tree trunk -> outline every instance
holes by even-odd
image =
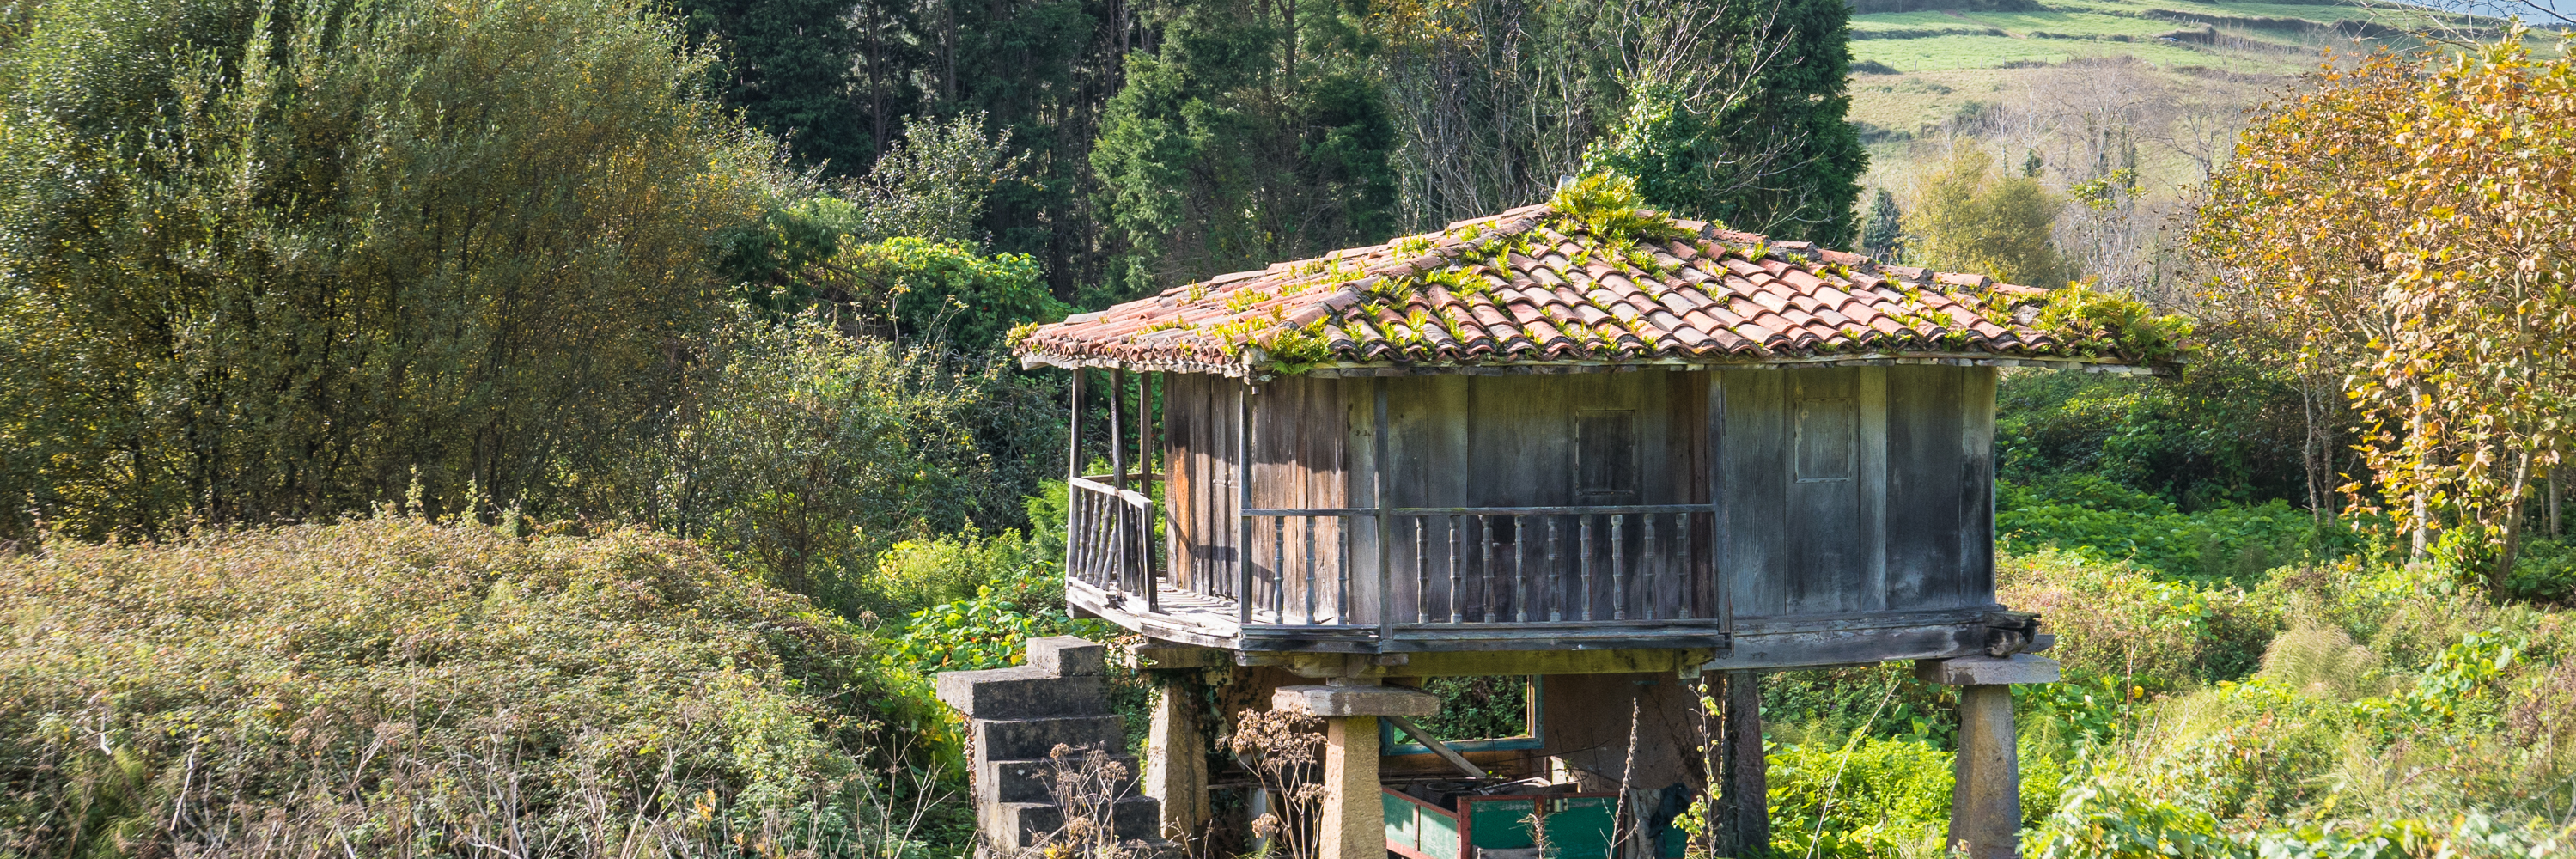
[[[2548,499],[2547,513],[2548,523],[2548,534],[2553,540],[2561,536],[2560,497],[2560,480],[2554,466],[2547,477]]]
[[[2312,374],[2300,374],[2298,393],[2301,415],[2308,420],[2308,434],[2298,447],[2298,461],[2308,474],[2308,516],[2316,519],[2316,524],[2326,524],[2326,510],[2329,506],[2331,491],[2325,485],[2334,475],[2334,453],[2321,432],[2324,427],[2324,398],[2315,391],[2318,384]]]
[[[2428,556],[2432,539],[2429,523],[2429,502],[2425,492],[2420,486],[2412,493],[2411,512],[2413,523],[2410,558],[2421,559]],[[2410,442],[2420,437],[2424,429],[2424,419],[2420,411],[2422,395],[2420,384],[2409,387],[2409,409],[2414,412],[2409,418]]]
[[[2521,453],[2510,488],[2510,494],[2504,517],[2504,549],[2489,574],[2490,595],[2501,600],[2519,553],[2525,515],[2524,498],[2528,485],[2532,453],[2526,450]]]

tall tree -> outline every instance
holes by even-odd
[[[1903,214],[1904,232],[1914,240],[1907,248],[1908,262],[1941,270],[1987,274],[2006,282],[2052,289],[2065,286],[2074,275],[2051,238],[2055,220],[2065,204],[2031,176],[1997,171],[1993,156],[1981,148],[1963,145],[1919,184],[1915,209]]]
[[[1857,233],[1854,208],[1868,155],[1848,121],[1849,8],[1845,0],[1685,0],[1636,13],[1642,20],[1670,19],[1659,55],[1627,76],[1633,90],[1623,120],[1596,144],[1589,158],[1592,167],[1614,169],[1636,177],[1648,202],[1740,229],[1839,247],[1850,244]]]
[[[1331,0],[1206,0],[1175,6],[1160,23],[1160,49],[1129,54],[1124,87],[1109,103],[1091,160],[1114,231],[1130,248],[1113,276],[1116,289],[1131,292],[1387,237],[1394,228],[1395,181],[1387,159],[1396,142],[1393,123],[1370,64],[1375,46]]]
[[[1694,32],[1653,11],[1651,0],[1475,0],[1471,2],[1396,0],[1373,5],[1368,31],[1383,45],[1380,62],[1401,141],[1394,158],[1401,184],[1400,216],[1405,230],[1423,230],[1547,199],[1562,178],[1580,171],[1587,148],[1623,111],[1633,64],[1661,54],[1642,47],[1691,41]]]
[[[921,109],[920,70],[927,58],[920,48],[916,10],[904,0],[679,0],[676,10],[695,37],[714,47],[724,60],[717,70],[723,102],[740,110],[757,127],[784,138],[797,159],[837,177],[865,173],[885,146],[900,134],[902,121]]]
[[[2442,553],[2501,592],[2520,550],[2534,489],[2557,470],[2576,427],[2576,207],[2567,152],[2576,146],[2576,60],[2533,60],[2519,33],[2472,53],[2431,53],[2411,61],[2380,54],[2325,78],[2316,90],[2259,112],[2235,158],[2217,173],[2192,242],[2215,267],[2214,289],[2230,307],[2268,306],[2301,344],[2302,367],[2340,375],[2365,424],[2360,447],[2382,501],[2415,535],[2418,549]]]
[[[938,0],[931,15],[942,23],[934,40],[939,52],[938,110],[950,113],[982,112],[995,132],[1006,133],[1026,165],[1025,180],[993,184],[985,200],[984,225],[996,250],[1028,254],[1042,263],[1052,293],[1070,300],[1081,286],[1102,280],[1108,247],[1089,157],[1106,104],[1119,88],[1125,54],[1149,41],[1133,0]]]

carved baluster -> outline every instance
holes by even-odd
[[[1579,611],[1582,620],[1589,621],[1593,619],[1592,603],[1593,589],[1593,562],[1594,546],[1592,520],[1589,515],[1579,515],[1579,572],[1580,596]]]
[[[1613,619],[1623,621],[1627,618],[1625,597],[1627,590],[1625,584],[1628,574],[1624,566],[1624,514],[1612,514],[1611,518],[1611,566],[1610,573],[1613,589]]]
[[[1429,516],[1418,516],[1413,518],[1416,539],[1417,609],[1417,623],[1429,623],[1428,603],[1429,597],[1428,589],[1430,581],[1427,566],[1427,529]]]
[[[1491,623],[1496,620],[1495,582],[1496,578],[1493,555],[1493,543],[1490,527],[1490,516],[1480,514],[1475,517],[1478,529],[1481,555],[1480,573],[1483,595],[1483,611],[1480,617],[1483,622]]]
[[[1528,543],[1520,538],[1528,533],[1526,529],[1526,516],[1514,515],[1512,519],[1514,526],[1512,546],[1515,583],[1513,597],[1516,621],[1523,623],[1528,622],[1530,604],[1528,579],[1526,569]]]
[[[1304,517],[1305,561],[1305,573],[1303,586],[1305,591],[1305,611],[1307,623],[1311,626],[1317,622],[1317,600],[1315,522],[1316,517],[1310,515]]]
[[[1448,518],[1449,556],[1448,570],[1450,586],[1449,601],[1449,622],[1453,624],[1462,622],[1462,580],[1460,542],[1460,517],[1453,515]]]
[[[1546,550],[1546,592],[1541,597],[1548,605],[1549,621],[1563,621],[1559,561],[1559,551],[1560,539],[1558,518],[1554,516],[1545,516],[1548,526],[1548,536]]]

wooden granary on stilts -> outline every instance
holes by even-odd
[[[1719,830],[1740,844],[1766,844],[1756,672],[1916,659],[1921,677],[1965,686],[1953,839],[1978,857],[2011,855],[2019,815],[2007,684],[2055,680],[2036,618],[1998,604],[1994,591],[1992,434],[1997,367],[2050,366],[2142,373],[2151,369],[2035,324],[2045,292],[1915,269],[1561,194],[1557,200],[1387,243],[1207,280],[1021,333],[1022,361],[1074,371],[1076,436],[1065,566],[1069,607],[1145,635],[1137,666],[1219,685],[1217,717],[1276,706],[1324,717],[1328,736],[1318,838],[1324,859],[1466,859],[1528,848],[1527,816],[1544,815],[1562,857],[1680,855],[1663,830],[1677,794],[1722,793]],[[1209,815],[1206,708],[1174,692],[1157,709],[1140,810],[1173,839],[1197,835]],[[1440,742],[1413,722],[1441,706],[1422,680],[1467,675],[1534,677],[1528,736],[1480,745]],[[996,787],[1009,765],[977,749],[987,831],[1012,844],[1028,829]],[[1016,717],[977,712],[964,690],[950,696],[985,732]],[[1700,706],[1702,673],[1726,688],[1715,714]],[[1083,450],[1103,448],[1108,473],[1085,475]]]

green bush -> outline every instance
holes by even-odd
[[[1835,742],[1856,734],[1889,739],[1909,739],[1947,749],[1955,740],[1954,689],[1913,679],[1911,662],[1858,667],[1788,671],[1762,675],[1763,708],[1771,736],[1790,743]]]
[[[852,616],[869,608],[876,558],[900,542],[954,533],[972,524],[1004,530],[1022,515],[1020,496],[1035,488],[1030,452],[1056,445],[1062,431],[1053,419],[1047,391],[995,362],[966,361],[929,344],[899,349],[888,341],[847,337],[811,316],[769,323],[746,310],[715,334],[692,415],[621,464],[620,485],[602,486],[604,498],[628,504],[627,516],[706,543],[725,559]]]
[[[1013,529],[987,538],[970,526],[963,533],[902,541],[887,549],[876,561],[871,605],[881,613],[904,615],[929,606],[970,600],[1001,577],[1015,574],[1037,566],[1040,560],[1026,539]]]
[[[2255,368],[2209,356],[2195,362],[2180,378],[2138,378],[2073,371],[2017,370],[2004,374],[1997,390],[1996,450],[1998,475],[2014,483],[2037,484],[2062,476],[2090,475],[2161,498],[2188,512],[2230,504],[2255,504],[2278,499],[2304,508],[2310,501],[2302,458],[2307,429],[2306,404],[2295,388]],[[2337,430],[2324,440],[2337,473],[2359,473],[2349,433]],[[2336,397],[2323,425],[2345,428],[2353,423]]]
[[[655,433],[676,409],[677,354],[721,309],[709,243],[796,185],[771,162],[771,146],[695,95],[710,65],[645,4],[618,0],[508,0],[267,3],[254,0],[69,0],[16,7],[0,69],[0,281],[0,456],[0,538],[31,536],[34,507],[50,527],[87,538],[160,529],[187,514],[214,522],[263,524],[356,511],[411,496],[434,513],[511,507],[567,518],[594,512],[588,493],[638,435]]]
[[[2013,553],[2057,548],[2100,561],[2128,561],[2169,575],[2203,581],[2253,584],[2272,568],[2309,559],[2360,542],[2349,530],[2335,525],[2321,531],[2312,516],[2277,500],[2254,506],[2222,505],[2187,514],[2160,499],[2094,475],[2057,477],[2031,485],[2000,484],[1997,489],[1996,527],[1999,548]]]
[[[1420,726],[1442,741],[1458,741],[1516,737],[1533,734],[1528,719],[1528,697],[1532,676],[1481,676],[1425,678],[1420,689],[1442,697],[1443,705],[1438,713],[1418,719]]]
[[[2019,610],[2038,612],[2045,630],[2057,635],[2057,645],[2047,653],[2072,671],[2117,678],[2161,690],[2186,688],[2199,682],[2209,647],[2208,622],[2224,603],[2243,599],[2233,590],[2205,591],[2190,585],[2157,580],[2132,564],[2094,562],[2074,553],[2053,550],[1998,559],[1998,600]]]
[[[2564,605],[2576,602],[2576,544],[2557,539],[2539,538],[2524,543],[2508,581],[2505,596],[2512,599]]]
[[[1857,737],[1847,743],[1813,742],[1775,747],[1770,754],[1769,789],[1775,851],[1792,856],[1891,857],[1937,854],[1949,817],[1953,781],[1953,753],[1912,740]]]
[[[513,535],[501,529],[392,517],[267,531],[206,531],[168,543],[96,545],[50,540],[37,553],[0,556],[0,853],[11,855],[189,855],[204,849],[271,855],[466,853],[603,856],[635,853],[768,851],[882,857],[922,855],[926,836],[958,834],[947,805],[916,821],[913,806],[943,792],[923,744],[945,730],[944,715],[919,707],[863,705],[887,699],[865,639],[805,601],[722,569],[694,544],[630,529],[589,537]]]

